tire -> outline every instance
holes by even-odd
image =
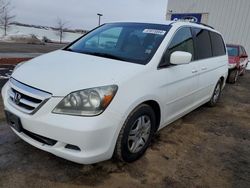
[[[132,162],[138,159],[144,154],[150,143],[155,131],[156,125],[156,119],[155,114],[153,110],[149,105],[143,104],[141,105],[140,105],[131,112],[120,131],[117,141],[116,146],[114,153],[114,158],[124,162]]]
[[[237,69],[233,69],[235,70],[231,70],[229,73],[228,78],[228,82],[232,84],[235,84],[237,82],[239,74],[239,70]]]
[[[239,76],[244,76],[246,72],[247,64],[243,69],[241,73],[240,72]]]
[[[210,100],[207,104],[208,104],[208,106],[212,107],[216,106],[216,105],[218,102],[220,98],[222,89],[222,84],[223,84],[221,80],[219,80],[216,85],[212,96]]]

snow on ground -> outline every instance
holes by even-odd
[[[42,29],[30,27],[26,27],[22,26],[11,25],[8,31],[8,36],[6,37],[2,37],[4,33],[4,32],[1,28],[0,31],[0,40],[9,41],[9,39],[12,35],[12,37],[20,36],[24,37],[25,36],[29,36],[34,34],[40,40],[45,36],[49,39],[53,41],[59,41],[59,35],[58,37],[56,31],[49,28],[47,29]],[[63,39],[63,42],[71,42],[80,37],[82,34],[77,33],[73,33],[65,32],[65,35]]]

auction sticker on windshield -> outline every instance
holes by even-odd
[[[163,35],[167,32],[163,30],[151,29],[144,29],[143,32],[144,33],[150,34]]]

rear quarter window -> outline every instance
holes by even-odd
[[[213,56],[218,56],[225,55],[226,53],[226,51],[224,43],[222,38],[220,34],[214,32],[210,32],[211,41],[212,47]]]

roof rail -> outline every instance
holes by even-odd
[[[215,28],[209,25],[203,23],[197,22],[186,20],[184,22],[194,23],[197,24],[202,25],[208,27],[212,29],[216,29]],[[181,22],[182,21],[183,23],[183,20],[174,20],[170,25],[171,25],[178,22],[179,21]]]
[[[202,25],[208,27],[212,29],[216,29],[215,28],[209,25],[202,23],[199,22],[199,23],[191,21],[190,22],[190,23],[194,23]]]

